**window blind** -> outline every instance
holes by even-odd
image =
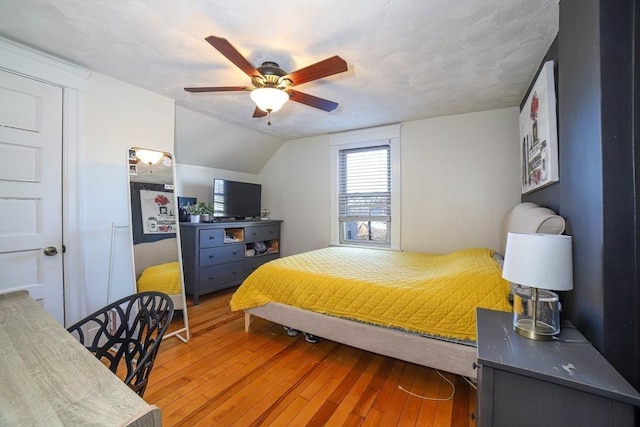
[[[389,145],[349,149],[339,150],[339,221],[380,221],[389,222],[391,218],[391,159]]]

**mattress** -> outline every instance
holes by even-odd
[[[181,294],[180,266],[178,262],[170,262],[149,267],[144,270],[137,282],[137,288],[138,292],[149,291],[158,291],[170,295]]]
[[[231,309],[235,311],[258,307],[270,302],[277,302],[328,315],[449,339],[468,341],[475,341],[475,307],[512,311],[508,299],[510,284],[501,277],[501,271],[490,249],[470,248],[443,255],[337,247],[331,247],[274,260],[261,266],[247,278],[231,298]]]

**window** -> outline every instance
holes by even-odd
[[[390,243],[391,197],[391,186],[390,145],[347,149],[339,149],[339,224],[340,230],[339,243],[344,244],[365,244],[389,247]]]
[[[383,248],[400,249],[399,178],[399,133],[400,125],[349,132],[335,135],[331,137],[332,153],[332,245],[352,245]]]

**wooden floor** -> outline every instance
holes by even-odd
[[[162,408],[163,426],[323,426],[476,426],[471,417],[475,407],[475,391],[462,377],[443,373],[455,386],[455,396],[449,400],[431,401],[412,396],[400,387],[418,395],[447,399],[453,388],[442,379],[435,370],[385,357],[326,340],[313,344],[307,343],[302,336],[288,337],[281,326],[256,318],[251,333],[244,333],[244,314],[230,312],[229,303],[232,291],[201,297],[199,306],[189,308],[189,321],[191,328],[191,340],[186,344],[172,337],[162,343],[144,399]]]

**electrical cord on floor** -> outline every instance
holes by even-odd
[[[448,383],[449,383],[452,389],[450,394],[447,398],[442,398],[422,396],[405,389],[401,385],[397,385],[399,389],[413,396],[424,400],[435,401],[447,401],[452,399],[455,394],[455,385],[438,370],[434,369],[438,375]]]

